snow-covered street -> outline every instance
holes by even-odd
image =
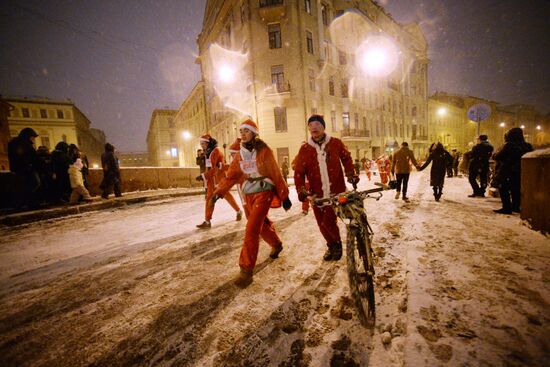
[[[447,178],[441,202],[434,202],[427,172],[414,172],[409,185],[409,203],[394,199],[394,191],[386,191],[381,201],[366,200],[366,210],[375,233],[377,318],[374,330],[360,326],[349,291],[345,259],[329,263],[321,261],[325,245],[312,213],[304,217],[292,186],[292,210],[272,209],[270,215],[283,240],[284,250],[276,261],[269,258],[269,247],[262,241],[253,284],[242,290],[233,285],[246,221],[236,222],[234,212],[224,200],[218,201],[211,230],[195,229],[204,217],[203,196],[169,199],[30,224],[0,230],[0,366],[52,365],[59,366],[171,365],[186,366],[497,366],[548,366],[550,354],[550,239],[522,225],[519,215],[496,215],[491,210],[501,207],[498,198],[467,198],[471,190],[466,178]],[[372,186],[362,174],[360,189]],[[392,337],[390,343],[382,343],[383,335]],[[341,223],[341,235],[345,238],[345,226]]]

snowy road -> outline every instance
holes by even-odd
[[[413,173],[410,185],[410,204],[395,199],[390,191],[378,202],[369,199],[366,205],[375,234],[375,251],[377,255],[377,326],[373,331],[360,327],[350,297],[344,260],[325,264],[321,259],[325,247],[312,214],[303,217],[292,188],[294,207],[287,213],[280,209],[270,212],[286,246],[279,259],[269,260],[269,247],[262,243],[254,283],[243,291],[233,285],[245,222],[234,222],[234,213],[223,200],[216,209],[212,230],[198,231],[193,227],[203,220],[203,197],[171,199],[0,230],[0,366],[50,365],[63,366],[93,365],[98,366],[132,365],[223,366],[393,366],[544,366],[550,359],[550,239],[521,225],[519,216],[496,216],[491,209],[498,208],[498,199],[469,199],[466,178],[448,178],[442,200],[434,203],[426,173]],[[387,345],[381,342],[382,332],[389,332],[393,340]]]

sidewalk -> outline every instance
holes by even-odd
[[[170,198],[205,194],[203,188],[175,188],[173,189],[165,189],[142,191],[123,193],[123,197],[117,198],[111,195],[111,199],[103,199],[99,196],[93,197],[93,201],[89,203],[84,203],[77,205],[66,205],[3,215],[0,215],[0,225],[14,226],[44,220],[88,212],[120,207],[128,205]]]

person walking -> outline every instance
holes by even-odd
[[[389,177],[392,163],[389,158],[386,154],[384,154],[377,158],[375,162],[377,166],[381,181],[382,184],[387,184],[389,180]]]
[[[432,166],[430,172],[430,186],[432,186],[435,200],[439,201],[442,195],[442,191],[444,184],[446,170],[451,164],[453,160],[452,156],[446,151],[441,143],[433,143],[430,148],[430,153],[426,162],[417,170],[421,171],[427,167],[432,162]]]
[[[268,217],[268,213],[271,207],[280,207],[282,202],[283,208],[287,211],[291,208],[292,204],[288,196],[288,187],[283,178],[273,152],[265,142],[259,138],[259,130],[257,124],[248,118],[240,126],[241,148],[229,166],[225,177],[218,185],[211,199],[211,205],[228,194],[231,187],[236,184],[240,184],[246,205],[245,210],[247,220],[245,236],[239,259],[240,274],[235,281],[236,285],[244,288],[253,282],[253,272],[258,256],[260,235],[266,241],[271,248],[270,258],[276,259],[283,249],[283,244],[275,229],[273,223]]]
[[[371,180],[371,172],[372,162],[369,158],[365,157],[363,159],[363,168],[367,177],[370,182]]]
[[[533,146],[525,141],[522,128],[514,127],[507,131],[504,137],[505,144],[497,150],[493,157],[497,164],[495,180],[498,187],[502,205],[502,208],[494,210],[495,213],[502,214],[510,214],[513,212],[520,212],[521,186],[521,158],[524,154],[533,150]]]
[[[200,224],[195,227],[201,229],[207,229],[211,228],[211,221],[214,211],[214,207],[209,204],[212,197],[217,186],[225,177],[226,166],[224,156],[222,149],[217,146],[217,141],[208,134],[205,134],[200,137],[200,144],[205,153],[205,172],[201,174],[206,185],[205,208],[205,220]],[[232,194],[228,192],[224,197],[224,198],[236,212],[236,221],[240,221],[242,218],[242,213]]]
[[[359,182],[359,176],[355,173],[354,162],[348,149],[340,139],[329,136],[325,131],[326,123],[321,115],[313,115],[307,120],[310,137],[307,142],[302,144],[295,160],[294,179],[298,198],[302,203],[312,196],[319,199],[328,198],[333,195],[346,191],[346,185],[344,179],[343,165],[348,182],[355,185]],[[327,249],[323,257],[324,261],[339,260],[342,255],[342,244],[335,212],[330,204],[319,206],[313,204],[312,208],[320,231],[326,242]],[[311,187],[306,189],[306,179]]]
[[[38,160],[36,151],[34,146],[35,138],[39,135],[31,128],[25,128],[20,131],[17,137],[13,138],[8,144],[8,159],[10,167],[10,171],[15,174],[21,185],[21,188],[15,200],[15,205],[17,208],[32,207],[39,205],[41,183],[38,171]]]
[[[288,161],[288,157],[284,157],[281,165],[281,169],[282,175],[286,183],[288,184],[289,166]]]
[[[473,191],[468,197],[484,197],[488,179],[489,167],[489,160],[494,150],[493,146],[489,143],[487,135],[479,135],[478,142],[473,148],[469,156],[470,161],[469,170],[469,181]],[[480,184],[477,181],[479,176]]]
[[[84,183],[82,172],[81,172],[84,166],[82,162],[81,158],[76,158],[73,164],[70,165],[68,172],[70,179],[70,183],[72,190],[69,203],[73,205],[78,204],[81,197],[86,202],[91,202],[92,198],[90,195],[89,191],[85,188]]]
[[[105,143],[105,152],[102,154],[101,159],[103,171],[103,179],[100,185],[100,189],[102,190],[101,198],[107,199],[112,191],[114,191],[115,197],[121,197],[121,181],[119,164],[117,156],[115,154],[115,147],[109,143]]]
[[[454,177],[457,177],[458,175],[458,168],[461,154],[460,153],[457,149],[458,148],[452,148],[451,152],[452,162],[452,170]]]
[[[396,183],[397,185],[396,190],[395,199],[399,199],[402,190],[402,200],[409,201],[407,195],[408,183],[411,170],[411,163],[418,169],[419,166],[414,156],[413,151],[409,149],[407,142],[403,142],[400,149],[396,151],[393,155],[392,163],[391,168],[391,173],[396,175]]]

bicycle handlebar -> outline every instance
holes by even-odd
[[[354,190],[352,191],[342,193],[334,195],[332,195],[328,198],[324,198],[320,199],[313,198],[310,200],[313,204],[318,205],[326,203],[331,203],[337,201],[339,196],[353,193],[361,196],[365,198],[365,199],[369,197],[369,193],[370,194],[377,192],[380,192],[388,189],[384,184],[380,187],[370,189],[358,192]],[[379,200],[382,195],[380,193],[380,196],[375,199]]]

